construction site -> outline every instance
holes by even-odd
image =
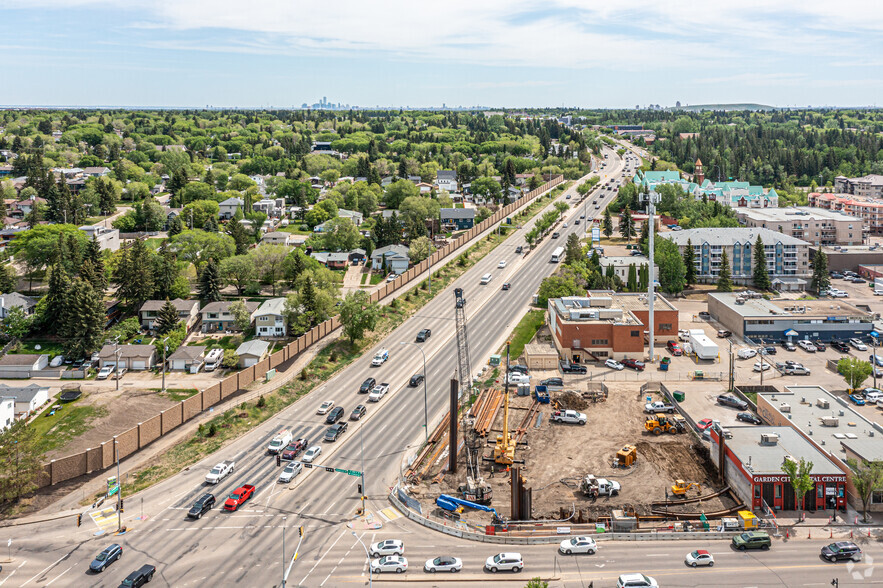
[[[642,521],[703,521],[734,515],[742,505],[723,483],[708,456],[708,450],[677,414],[644,412],[648,398],[639,383],[590,381],[586,376],[568,375],[561,389],[549,390],[524,383],[505,386],[505,372],[493,386],[480,390],[469,407],[456,403],[456,382],[452,382],[452,406],[455,422],[451,423],[450,411],[406,472],[411,494],[421,502],[424,512],[476,526],[522,521],[567,521],[571,523],[609,523],[616,514]],[[562,375],[556,370],[530,370],[532,382]],[[450,439],[456,437],[456,459],[452,459]],[[468,377],[468,365],[462,365],[461,377]],[[462,352],[468,362],[468,342]],[[516,364],[515,358],[508,358],[510,366]],[[652,401],[664,400],[656,394]]]

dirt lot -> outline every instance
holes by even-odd
[[[632,508],[639,514],[650,514],[652,502],[665,500],[666,490],[677,478],[700,483],[704,495],[719,489],[711,481],[712,469],[707,468],[699,452],[705,450],[694,446],[687,434],[655,436],[644,431],[643,399],[638,383],[610,383],[608,401],[587,404],[580,410],[589,416],[586,426],[550,423],[552,406],[542,404],[540,426],[535,428],[536,419],[532,419],[527,428],[526,443],[517,447],[516,458],[525,460],[522,471],[533,494],[533,519],[569,517],[573,506],[586,519],[609,516],[611,509]],[[493,462],[483,461],[481,465],[483,478],[492,485],[495,497],[492,505],[505,516],[509,515],[510,478],[505,469],[496,471]],[[579,490],[580,480],[589,473],[621,482],[622,492],[616,497],[600,497],[595,504]],[[457,494],[457,486],[465,481],[465,460],[461,458],[462,467],[457,477],[447,476],[439,483],[423,488],[426,497],[432,500],[441,493]],[[635,444],[638,449],[637,465],[627,469],[615,469],[612,464],[616,452],[627,444]],[[533,401],[531,397],[514,397],[510,404],[510,424],[515,427],[522,422],[526,411]],[[728,498],[718,497],[683,509],[692,512],[702,510],[710,512],[734,506]],[[467,511],[462,515],[465,520],[479,524],[487,523],[487,515]],[[502,408],[488,437],[493,440],[502,428]],[[483,447],[484,456],[493,456],[493,447],[489,445]],[[426,499],[428,510],[434,509]],[[698,496],[694,490],[689,497]]]

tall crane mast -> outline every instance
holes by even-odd
[[[455,311],[458,361],[458,373],[461,393],[466,390],[467,394],[471,394],[472,385],[469,353],[467,335],[465,308],[466,299],[463,296],[463,288],[454,288],[455,300]]]

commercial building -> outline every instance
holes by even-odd
[[[631,266],[635,266],[636,274],[644,266],[649,266],[649,258],[643,255],[638,256],[617,256],[601,257],[599,261],[602,269],[602,273],[606,274],[607,268],[612,266],[614,274],[620,278],[625,284],[628,279],[628,274]],[[659,272],[658,265],[654,264],[654,275],[658,278]]]
[[[831,507],[832,502],[836,502],[837,508],[845,509],[845,497],[854,508],[861,508],[862,504],[852,479],[853,473],[846,460],[852,460],[883,461],[883,427],[870,421],[851,409],[845,400],[834,396],[820,386],[791,386],[780,392],[766,392],[757,394],[757,407],[759,416],[775,427],[789,427],[832,462],[846,478],[845,486],[838,480],[825,481],[824,489],[817,483],[816,496],[823,492],[826,509]],[[883,492],[874,492],[868,510],[883,512]],[[824,469],[813,460],[813,472],[822,473]]]
[[[712,292],[707,297],[708,313],[729,330],[739,337],[756,341],[777,341],[807,339],[828,341],[835,340],[845,340],[856,337],[865,338],[874,331],[873,316],[839,299],[811,300],[787,300],[775,301],[762,298],[747,298],[739,294]]]
[[[849,215],[839,211],[809,207],[789,207],[787,208],[762,208],[758,209],[746,208],[737,210],[737,217],[744,226],[755,228],[765,228],[818,245],[861,245],[864,240],[864,221],[860,218]]]
[[[847,178],[844,176],[837,176],[834,181],[834,185],[835,189],[841,192],[863,197],[874,198],[883,198],[883,175],[870,174],[865,176],[853,178]]]
[[[810,511],[823,510],[845,509],[847,476],[836,464],[794,429],[787,426],[749,426],[726,427],[732,438],[724,438],[722,453],[719,434],[715,429],[710,429],[711,442],[710,455],[712,460],[724,473],[726,482],[742,501],[756,511],[791,511],[803,508]],[[789,476],[782,471],[782,465],[787,461],[793,460],[799,463],[801,459],[812,462],[813,466],[810,476],[814,484],[801,501],[791,485]],[[723,457],[724,468],[720,466]]]
[[[715,283],[718,279],[722,253],[726,251],[730,265],[732,281],[736,284],[751,284],[753,280],[754,258],[754,246],[759,236],[764,245],[768,274],[775,288],[781,291],[804,290],[812,271],[809,264],[809,244],[805,241],[764,228],[699,228],[659,234],[660,238],[669,239],[677,245],[682,255],[689,241],[694,248],[695,270],[698,281]]]
[[[693,196],[696,200],[703,199],[739,209],[744,208],[761,209],[778,207],[778,195],[774,188],[767,191],[761,186],[752,186],[747,182],[733,181],[719,182],[715,183],[705,177],[702,162],[698,159],[695,165],[695,172],[692,181],[680,177],[680,173],[675,171],[658,171],[644,172],[640,171],[634,176],[632,181],[640,187],[655,190],[657,186],[665,184],[678,186],[687,194]]]
[[[864,224],[864,230],[875,235],[883,234],[883,201],[841,193],[809,193],[808,198],[809,206],[844,212],[842,213],[862,219]]]
[[[620,359],[626,357],[639,358],[644,356],[645,345],[648,337],[649,313],[648,298],[646,294],[629,294],[610,291],[591,291],[585,296],[548,299],[548,320],[554,344],[560,356],[576,363],[591,361],[603,361],[608,358]],[[654,338],[657,343],[677,338],[678,328],[678,310],[657,293],[654,305],[655,326]]]
[[[860,266],[877,265],[883,264],[883,248],[878,244],[855,246],[820,246],[827,258],[829,271],[859,271]],[[811,246],[809,251],[810,259],[815,256],[819,246]]]

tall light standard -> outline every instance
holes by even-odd
[[[282,533],[282,579],[281,586],[284,588],[286,584],[286,573],[285,575],[286,568],[285,564],[286,562],[285,557],[286,553],[285,548],[285,532],[286,526],[287,516],[283,516]]]
[[[357,540],[362,546],[365,550],[367,560],[369,569],[369,588],[373,587],[373,571],[371,565],[370,555],[366,546],[362,540],[355,531],[351,531],[351,533]]]
[[[121,515],[123,503],[122,502],[122,485],[120,476],[119,455],[118,442],[116,436],[114,438],[114,445],[116,461],[117,477],[117,495],[118,499],[117,502],[118,524],[118,533],[121,529]]]
[[[400,342],[400,345],[410,345],[420,350],[423,357],[423,367],[424,401],[424,419],[425,439],[428,443],[428,403],[427,382],[428,374],[426,368],[426,359],[425,354],[422,348],[414,343],[406,342]]]

